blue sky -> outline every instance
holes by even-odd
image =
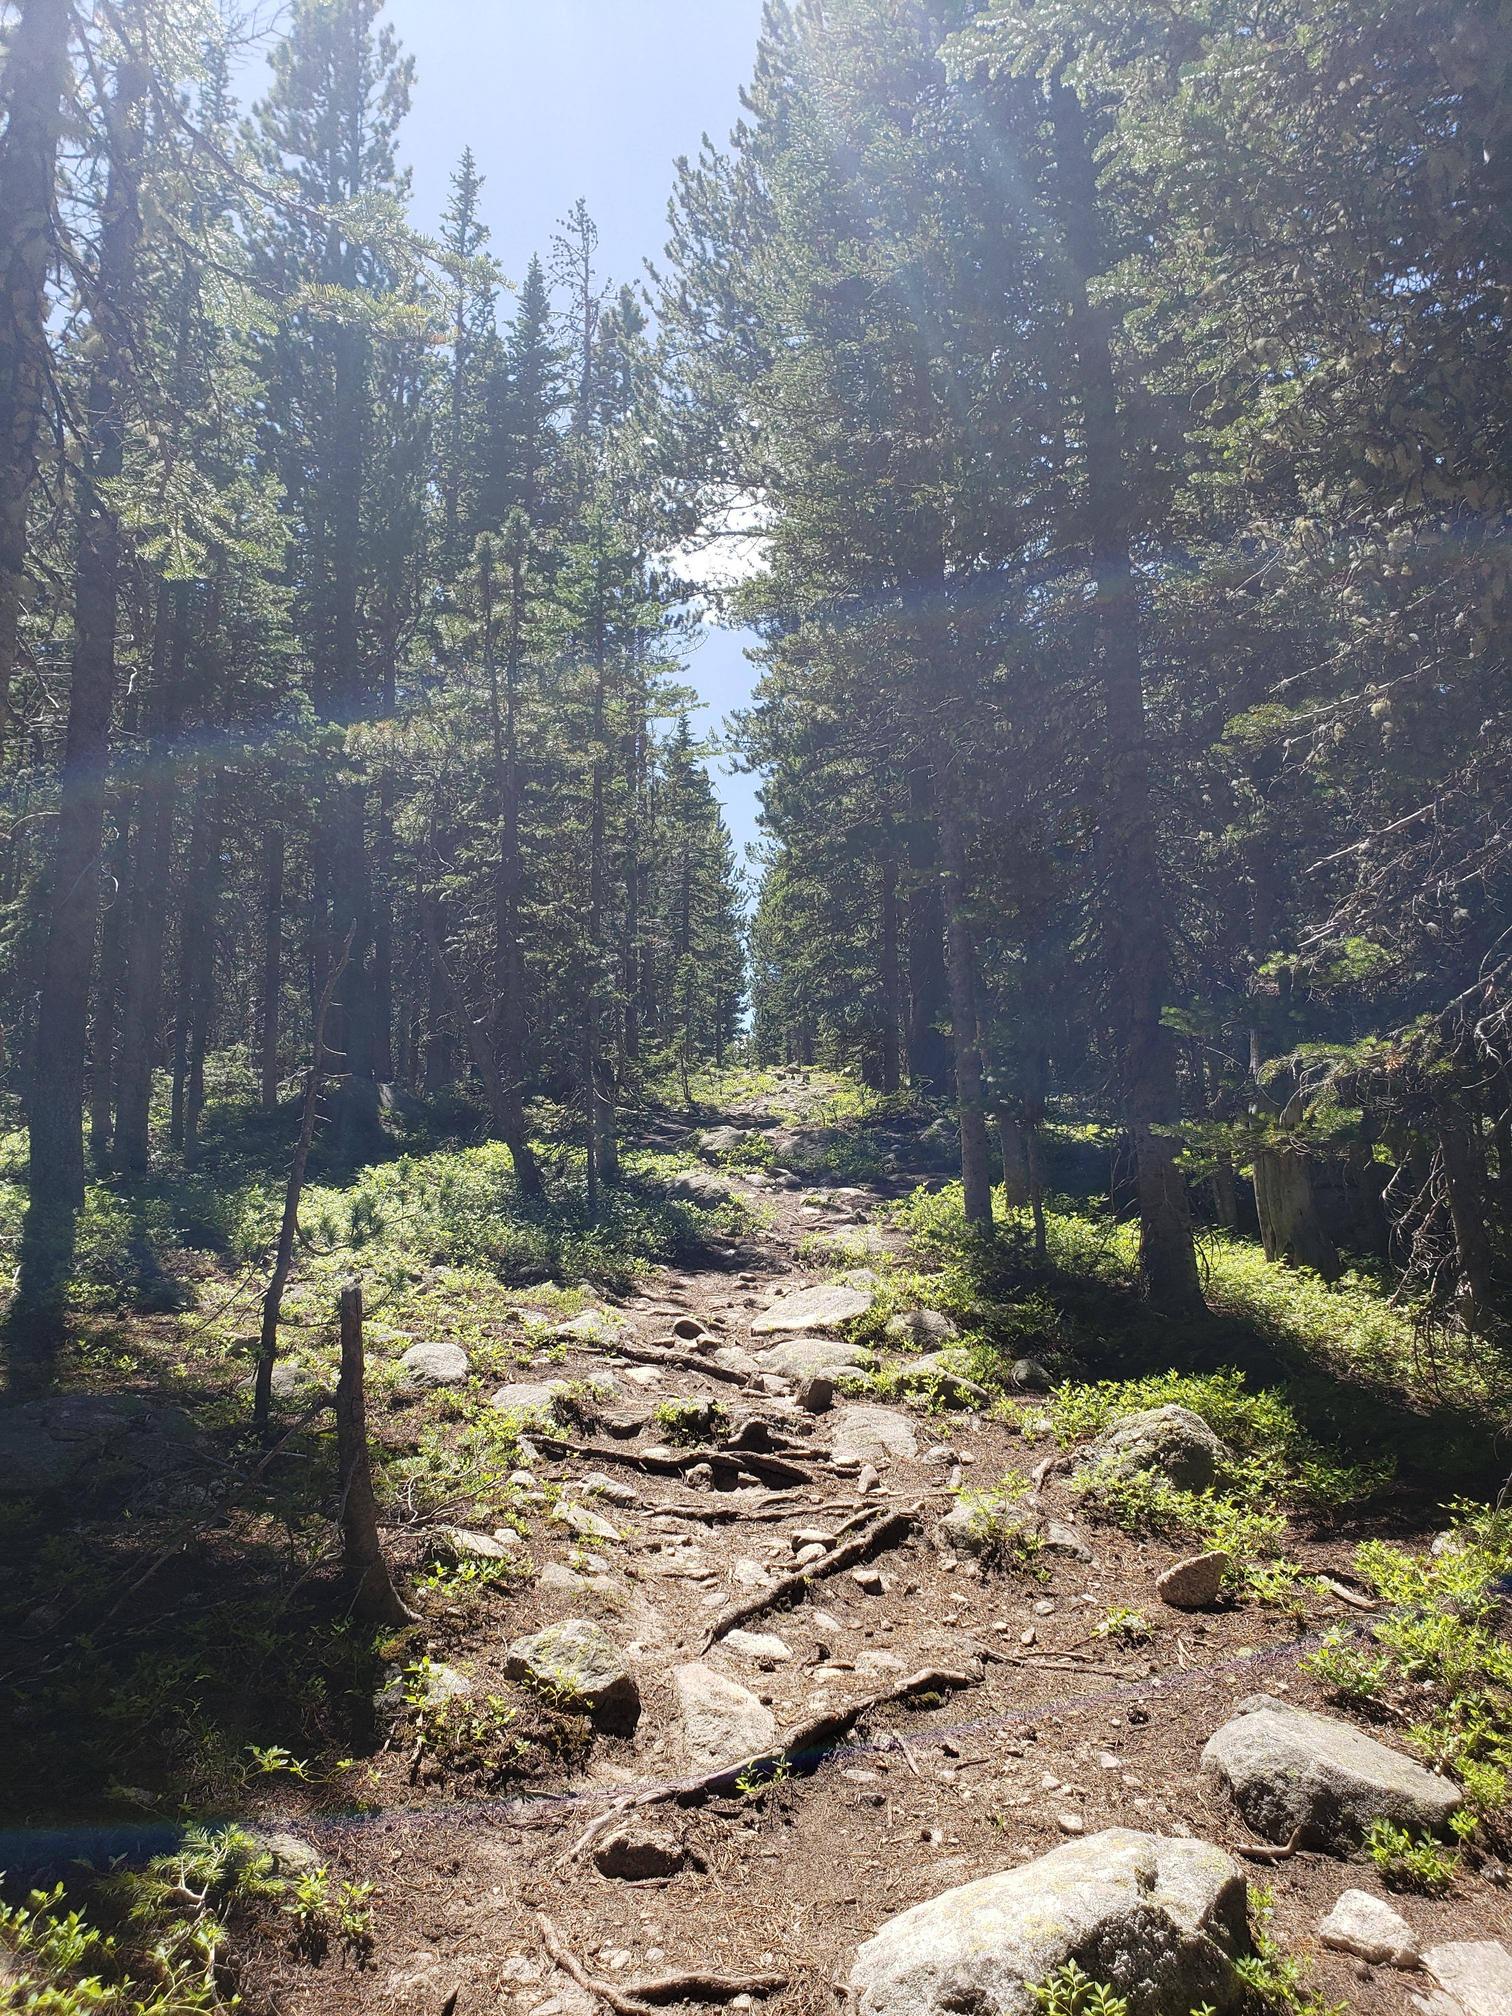
[[[486,180],[484,208],[493,236],[492,249],[509,279],[518,279],[532,251],[546,252],[556,223],[581,194],[601,231],[600,257],[607,278],[639,280],[645,258],[661,255],[675,158],[695,152],[705,131],[722,142],[739,113],[739,90],[752,72],[762,0],[389,0],[385,15],[416,62],[416,86],[401,151],[413,174],[415,219],[422,229],[434,228],[446,200],[449,176],[464,145],[471,145]],[[711,629],[689,665],[689,678],[709,705],[702,725],[714,729],[749,693],[752,673],[737,636]],[[712,766],[732,830],[741,849],[756,833],[756,781]]]

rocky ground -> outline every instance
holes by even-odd
[[[846,1395],[846,1377],[866,1356],[846,1335],[876,1286],[870,1261],[898,1249],[881,1187],[827,1186],[719,1162],[739,1140],[714,1134],[683,1186],[706,1202],[732,1192],[753,1206],[754,1229],[697,1271],[668,1271],[551,1329],[511,1380],[480,1390],[463,1349],[444,1338],[383,1337],[373,1349],[402,1357],[399,1385],[373,1412],[379,1437],[412,1442],[419,1421],[486,1410],[514,1430],[505,1525],[468,1506],[391,1538],[423,1630],[396,1638],[379,1749],[353,1765],[349,1810],[296,1794],[264,1803],[286,1872],[311,1862],[371,1891],[367,1950],[333,1945],[317,1965],[279,1932],[244,1957],[249,1980],[291,2016],[353,2012],[630,2016],[653,2003],[828,2010],[842,1985],[874,2016],[1016,2015],[1067,1957],[1112,1981],[1145,2016],[1241,2006],[1235,1969],[1269,1890],[1273,1951],[1304,1966],[1308,1992],[1359,2010],[1477,2016],[1512,2010],[1512,1895],[1484,1857],[1442,1898],[1390,1895],[1353,1849],[1372,1816],[1442,1830],[1457,1795],[1402,1750],[1392,1726],[1349,1723],[1299,1667],[1301,1627],[1279,1612],[1222,1601],[1209,1564],[1088,1521],[1066,1455],[1044,1435],[1039,1367],[1024,1364],[1018,1401],[1000,1408],[940,1360],[930,1405]],[[1210,1430],[1167,1409],[1164,1418],[1120,1424],[1104,1454],[1200,1482]],[[1296,1534],[1300,1564],[1333,1578],[1335,1622],[1367,1615],[1343,1542]],[[910,1364],[949,1344],[946,1323],[921,1310],[906,1323]],[[1023,1488],[1006,1535],[972,1501],[1007,1480]],[[1145,1640],[1129,1644],[1107,1620],[1134,1609],[1148,1622]],[[736,1128],[767,1125],[760,1109],[731,1116]]]

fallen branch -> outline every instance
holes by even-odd
[[[882,1515],[874,1524],[843,1545],[835,1547],[819,1559],[778,1579],[771,1588],[727,1606],[713,1621],[700,1649],[706,1651],[728,1632],[747,1621],[806,1593],[812,1584],[864,1560],[878,1550],[898,1543],[914,1530],[920,1508],[915,1506]]]
[[[1378,1607],[1375,1600],[1351,1588],[1330,1576],[1325,1576],[1318,1578],[1324,1588],[1339,1600],[1359,1610],[1372,1611]]]
[[[720,1448],[704,1447],[659,1455],[579,1443],[532,1425],[527,1431],[531,1441],[582,1458],[619,1465],[657,1475],[679,1475],[701,1464],[737,1470],[745,1469],[759,1479],[813,1488],[817,1481],[812,1473],[788,1460],[744,1451],[733,1453]]]
[[[701,1374],[714,1381],[745,1387],[748,1382],[749,1374],[724,1366],[693,1353],[663,1348],[617,1342],[599,1349],[596,1355],[618,1356],[635,1363],[669,1367]]]

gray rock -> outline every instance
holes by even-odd
[[[676,1874],[687,1865],[688,1852],[684,1843],[675,1835],[665,1830],[642,1826],[622,1829],[601,1842],[594,1850],[594,1862],[602,1875],[619,1880],[634,1881],[663,1878]]]
[[[562,1340],[611,1345],[628,1337],[631,1333],[625,1322],[610,1311],[601,1307],[591,1307],[555,1327],[555,1335]]]
[[[569,1500],[558,1502],[552,1513],[552,1521],[565,1525],[575,1534],[581,1538],[616,1544],[622,1537],[618,1529],[601,1515]]]
[[[1032,1391],[1046,1391],[1052,1386],[1053,1380],[1051,1373],[1039,1360],[1025,1356],[1015,1361],[1011,1368],[1010,1375],[1014,1384],[1023,1390]]]
[[[1360,1840],[1374,1819],[1383,1818],[1417,1831],[1442,1834],[1461,1801],[1454,1785],[1339,1719],[1314,1714],[1261,1693],[1240,1703],[1236,1714],[1211,1737],[1202,1754],[1202,1775],[1225,1788],[1249,1825],[1266,1839],[1284,1844],[1300,1827],[1310,1845],[1344,1850]]]
[[[1067,1843],[1034,1861],[944,1893],[888,1921],[858,1951],[848,1985],[860,2016],[1032,2016],[1039,2005],[1034,1992],[1071,1962],[1128,1999],[1130,2016],[1182,2016],[1204,2002],[1223,2013],[1241,2007],[1245,1988],[1232,1963],[1250,1952],[1245,1880],[1238,1866],[1222,1851],[1206,1843],[1114,1829]]]
[[[836,1414],[831,1446],[834,1461],[880,1464],[913,1458],[918,1450],[913,1428],[906,1416],[888,1409],[866,1406],[854,1406],[842,1409]]]
[[[1422,1955],[1421,1966],[1431,1981],[1466,2016],[1512,2016],[1512,1954],[1503,1943],[1491,1941],[1461,1941],[1429,1947]]]
[[[965,1375],[959,1368],[959,1355],[946,1348],[903,1362],[895,1367],[909,1389],[917,1386],[930,1387],[947,1406],[981,1408],[990,1404],[991,1397],[985,1388]]]
[[[834,1378],[826,1372],[813,1372],[798,1380],[796,1391],[799,1405],[812,1415],[827,1412],[833,1404],[835,1396]]]
[[[713,1769],[745,1759],[771,1747],[778,1731],[774,1716],[750,1690],[705,1664],[694,1662],[676,1666],[672,1675],[688,1759],[696,1769]]]
[[[1193,1411],[1174,1404],[1134,1413],[1113,1424],[1090,1447],[1079,1468],[1097,1467],[1123,1476],[1146,1471],[1158,1473],[1180,1488],[1203,1491],[1214,1483],[1224,1452],[1223,1444],[1208,1424]]]
[[[419,1342],[405,1352],[399,1362],[401,1384],[412,1391],[460,1384],[468,1378],[470,1362],[466,1351],[454,1342]]]
[[[555,1425],[554,1406],[563,1389],[565,1381],[549,1382],[522,1382],[506,1385],[495,1392],[488,1405],[494,1410],[519,1417],[522,1422],[534,1422],[546,1425]]]
[[[796,1291],[782,1298],[751,1324],[754,1336],[791,1334],[823,1329],[852,1321],[865,1314],[871,1305],[872,1294],[861,1287],[842,1284],[822,1284]]]
[[[579,1488],[586,1493],[621,1506],[636,1506],[639,1502],[639,1495],[633,1487],[600,1471],[591,1471],[581,1478]]]
[[[1418,1939],[1404,1918],[1386,1902],[1359,1889],[1346,1890],[1318,1926],[1323,1946],[1363,1959],[1369,1963],[1409,1969],[1417,1967],[1420,1951]]]
[[[521,1543],[518,1535],[506,1528],[499,1531],[509,1533],[509,1541],[491,1535],[460,1528],[448,1528],[438,1534],[436,1544],[438,1554],[455,1562],[470,1560],[503,1562],[519,1550]]]
[[[887,1324],[886,1333],[889,1338],[920,1350],[935,1347],[956,1337],[957,1329],[953,1321],[943,1313],[929,1308],[923,1308],[896,1314]]]
[[[1093,1562],[1093,1551],[1081,1535],[1064,1523],[1051,1519],[1044,1522],[1039,1535],[1042,1548],[1048,1551],[1065,1555],[1085,1564]]]
[[[452,1700],[470,1697],[474,1690],[472,1680],[451,1666],[426,1660],[421,1662],[414,1671],[394,1671],[377,1696],[376,1704],[382,1711],[395,1712],[411,1704],[429,1708],[442,1707]]]
[[[753,1131],[726,1125],[722,1125],[702,1131],[698,1137],[698,1146],[701,1152],[713,1158],[718,1158],[739,1150],[747,1141],[756,1138]]]
[[[1215,1550],[1186,1558],[1171,1565],[1158,1578],[1156,1588],[1161,1601],[1174,1608],[1190,1611],[1211,1609],[1218,1603],[1224,1579],[1231,1565],[1231,1558],[1225,1551]]]
[[[62,1394],[29,1401],[0,1410],[0,1498],[38,1495],[74,1486],[88,1472],[90,1482],[105,1485],[155,1478],[194,1462],[203,1448],[190,1417],[176,1407],[161,1405],[133,1395]]]
[[[712,1362],[727,1370],[738,1372],[748,1377],[756,1377],[762,1369],[760,1361],[750,1352],[740,1345],[726,1344],[719,1346],[708,1354]]]
[[[866,1367],[872,1361],[872,1354],[863,1345],[825,1338],[807,1336],[788,1339],[767,1350],[760,1361],[762,1369],[796,1380],[819,1373],[835,1376]]]
[[[270,1393],[275,1402],[291,1401],[301,1390],[312,1387],[317,1383],[317,1375],[308,1369],[287,1359],[282,1359],[274,1364],[270,1376]],[[240,1382],[240,1391],[245,1394],[255,1394],[256,1374],[254,1373]]]
[[[551,1626],[509,1645],[507,1670],[512,1678],[528,1681],[587,1709],[601,1727],[622,1732],[633,1729],[640,1712],[640,1690],[625,1655],[598,1623],[578,1617]]]
[[[725,1634],[721,1642],[728,1650],[751,1659],[765,1670],[791,1661],[792,1653],[790,1647],[776,1634],[745,1631],[737,1628]]]
[[[276,1879],[287,1881],[310,1874],[322,1866],[322,1858],[310,1842],[289,1830],[248,1824],[239,1829],[252,1843],[256,1854],[270,1857],[272,1866],[271,1873]]]
[[[669,1186],[669,1195],[711,1209],[730,1202],[737,1194],[729,1182],[710,1171],[690,1170],[679,1173]]]

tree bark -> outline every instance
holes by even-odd
[[[883,858],[881,872],[881,1086],[884,1094],[897,1093],[901,1082],[901,1048],[900,1043],[902,982],[899,939],[898,860],[889,840]]]
[[[159,590],[157,635],[162,644],[152,700],[154,727],[139,816],[138,864],[132,912],[131,944],[124,992],[114,1151],[116,1162],[131,1175],[143,1175],[148,1170],[151,1089],[158,1044],[168,903],[178,799],[177,747],[188,633],[186,588],[181,584]]]
[[[908,1062],[911,1082],[943,1097],[950,1086],[949,1046],[942,1027],[945,1017],[947,993],[939,868],[939,843],[928,767],[918,762],[909,772],[908,890],[907,895],[907,950],[909,989]]]
[[[263,953],[259,1031],[259,1064],[260,1106],[266,1114],[277,1110],[280,1083],[279,1062],[279,1029],[282,982],[282,945],[285,863],[285,840],[282,820],[276,810],[265,836],[263,870]]]
[[[8,44],[0,91],[3,137],[0,141],[0,757],[4,752],[10,728],[12,682],[18,656],[20,616],[25,592],[29,505],[37,470],[37,445],[48,400],[47,313],[46,283],[55,248],[53,212],[57,157],[70,81],[69,50],[72,16],[69,0],[22,0],[20,16]]]
[[[945,808],[941,820],[942,886],[946,928],[946,952],[951,998],[956,1088],[965,1217],[968,1225],[990,1232],[993,1224],[989,1156],[983,1093],[983,1078],[979,1039],[972,934],[964,912],[965,863],[964,839],[954,806]]]
[[[263,1299],[258,1360],[254,1384],[253,1427],[258,1436],[266,1436],[272,1400],[272,1376],[277,1356],[277,1334],[282,1296],[291,1272],[301,1196],[318,1113],[320,1092],[325,1070],[325,1033],[335,991],[349,959],[354,932],[350,930],[333,963],[314,1013],[311,1061],[304,1093],[300,1130],[291,1164],[273,1270]]]
[[[1003,1110],[998,1116],[1005,1207],[1010,1211],[1027,1209],[1030,1199],[1029,1162],[1023,1127],[1017,1117]]]
[[[127,956],[127,922],[130,912],[133,883],[130,805],[127,791],[116,792],[113,813],[115,828],[107,874],[108,896],[101,929],[92,1045],[93,1064],[90,1091],[90,1147],[97,1165],[104,1163],[110,1152],[116,1083],[118,1017]]]
[[[366,1420],[362,1290],[360,1284],[352,1280],[343,1286],[340,1298],[340,1371],[336,1396],[336,1414],[344,1568],[352,1588],[354,1613],[367,1625],[392,1628],[419,1621],[398,1594],[382,1550],[371,1470]]]
[[[1086,507],[1104,709],[1105,755],[1098,860],[1122,1093],[1135,1150],[1143,1283],[1151,1300],[1176,1314],[1199,1311],[1202,1302],[1185,1180],[1177,1164],[1181,1104],[1173,1036],[1162,1023],[1170,992],[1169,925],[1151,803],[1138,600],[1132,565],[1133,526],[1107,316],[1090,298],[1089,282],[1101,268],[1095,163],[1083,108],[1073,91],[1058,83],[1051,90],[1051,112],[1063,210],[1066,281],[1086,468]]]
[[[1468,1327],[1480,1330],[1487,1322],[1494,1303],[1493,1265],[1486,1215],[1484,1174],[1470,1134],[1470,1123],[1458,1114],[1444,1114],[1439,1123],[1439,1147],[1457,1253],[1460,1291]]]
[[[1338,1278],[1342,1270],[1337,1250],[1324,1230],[1315,1205],[1306,1156],[1289,1147],[1269,1147],[1257,1151],[1254,1161],[1255,1194],[1263,1247],[1268,1260],[1311,1267],[1329,1282]]]
[[[99,905],[101,840],[114,699],[120,525],[104,491],[121,474],[133,345],[127,322],[135,302],[141,226],[139,195],[147,75],[129,52],[122,58],[109,115],[111,163],[101,225],[99,261],[92,311],[99,351],[90,384],[75,577],[74,636],[67,733],[47,894],[49,925],[29,1109],[32,1211],[75,1212],[84,1199],[83,1098],[89,987]]]

